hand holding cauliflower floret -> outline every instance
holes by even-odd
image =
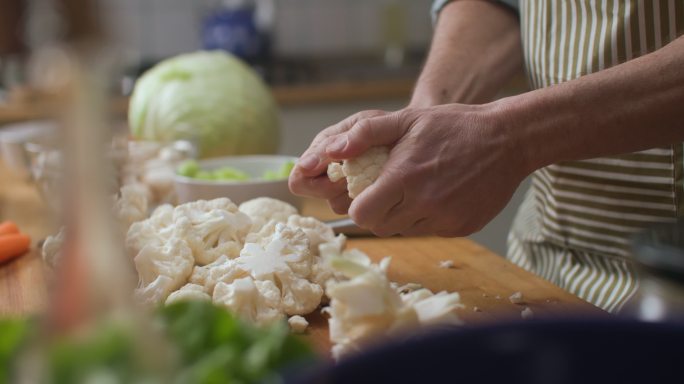
[[[389,157],[389,149],[386,147],[372,147],[360,156],[352,159],[345,160],[341,163],[332,162],[328,166],[327,172],[328,176],[332,182],[336,182],[341,179],[346,177],[349,198],[355,198],[376,181]]]

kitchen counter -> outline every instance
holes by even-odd
[[[342,80],[296,84],[278,85],[271,87],[274,97],[281,107],[312,105],[328,103],[361,102],[371,102],[379,100],[400,100],[408,102],[415,83],[415,77],[404,76],[372,80],[368,79]],[[28,95],[21,101],[0,103],[0,125],[16,122],[46,118],[57,115],[59,108],[54,102]],[[503,89],[500,96],[506,96],[523,92],[527,89],[527,81],[523,73],[514,77]],[[128,105],[128,97],[117,97],[112,100],[111,107],[113,115],[122,118],[126,116]]]
[[[546,281],[521,269],[483,247],[467,239],[452,239],[432,237],[401,238],[397,237],[382,239],[369,237],[349,239],[348,248],[358,248],[369,254],[375,262],[385,256],[393,257],[389,272],[390,279],[401,284],[411,282],[418,283],[434,291],[460,292],[464,307],[459,314],[467,323],[474,324],[511,319],[520,319],[520,313],[525,306],[529,306],[537,317],[562,316],[604,316],[604,312]],[[48,299],[45,267],[41,261],[39,249],[34,245],[33,250],[22,257],[0,265],[0,315],[15,315],[40,312],[45,309]],[[35,188],[30,184],[11,175],[0,163],[0,220],[10,219],[15,221],[23,231],[31,235],[34,243],[55,232],[56,226],[50,222],[48,212]],[[307,335],[319,352],[327,354],[330,347],[327,323],[317,310],[307,318],[312,322]],[[329,219],[336,217],[321,201],[311,200],[306,203],[303,214]],[[524,306],[512,304],[507,297],[516,292],[521,292],[525,302]],[[439,268],[439,262],[450,259],[454,264],[453,268]]]

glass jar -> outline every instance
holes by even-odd
[[[620,313],[626,316],[652,322],[663,321],[684,321],[684,220],[674,224],[664,224],[655,226],[640,233],[634,237],[632,245],[634,259],[636,263],[639,282],[638,290],[635,294],[625,305]]]

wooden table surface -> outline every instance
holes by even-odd
[[[546,281],[523,270],[490,251],[467,239],[449,239],[432,237],[418,238],[393,238],[381,239],[369,237],[349,239],[348,247],[360,249],[367,253],[376,261],[385,256],[393,257],[388,276],[399,284],[413,282],[435,291],[460,292],[465,308],[459,312],[466,323],[474,324],[509,319],[520,319],[520,313],[524,306],[512,304],[507,297],[516,292],[522,292],[526,305],[532,309],[536,317],[548,316],[583,315],[591,316],[602,315],[602,311]],[[18,259],[0,265],[0,315],[11,315],[40,312],[45,306],[48,297],[43,264],[40,258],[40,252],[35,246],[31,252]],[[11,175],[0,163],[0,221],[8,219],[14,220],[22,230],[32,236],[34,244],[56,229],[34,186]],[[316,312],[308,317],[312,324],[308,331],[308,336],[320,353],[327,353],[330,346],[326,321]],[[319,201],[308,201],[303,213],[328,219],[335,216]],[[452,260],[455,268],[446,269],[439,268],[439,261]]]

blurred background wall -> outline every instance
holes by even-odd
[[[383,46],[383,11],[389,0],[276,0],[273,30],[275,55],[322,55],[380,51]],[[209,0],[100,0],[108,29],[116,39],[121,42],[131,55],[147,59],[157,59],[184,52],[192,51],[201,47],[200,25],[202,18],[217,2]],[[432,29],[429,11],[431,0],[391,0],[400,5],[406,15],[405,26],[407,45],[425,47],[429,43]]]

